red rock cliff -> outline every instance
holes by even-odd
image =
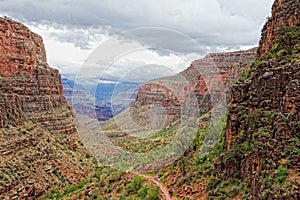
[[[208,54],[204,59],[196,60],[187,69],[177,75],[170,77],[154,80],[147,83],[143,84],[139,90],[136,101],[133,105],[136,107],[140,105],[146,105],[158,103],[162,106],[165,115],[176,116],[180,115],[181,109],[181,105],[183,105],[191,92],[194,92],[198,100],[199,107],[201,113],[207,112],[219,99],[223,97],[226,92],[228,84],[238,76],[255,58],[256,52],[256,48],[250,50],[227,53],[216,53]],[[213,101],[210,95],[211,91],[215,92],[215,98]]]
[[[300,141],[300,65],[297,53],[283,56],[277,61],[271,60],[259,60],[252,68],[253,73],[248,79],[235,83],[232,88],[232,97],[227,124],[225,143],[225,151],[215,164],[218,178],[225,180],[232,178],[242,179],[251,192],[249,198],[254,199],[299,199],[300,195],[300,156],[298,152]],[[300,0],[276,0],[272,9],[272,17],[266,24],[262,32],[262,37],[258,51],[259,59],[265,53],[269,52],[277,37],[276,32],[282,25],[287,26],[299,25]],[[285,170],[285,176],[281,173]],[[296,59],[289,59],[293,57]]]
[[[13,76],[19,72],[23,74],[31,74],[35,71],[35,67],[39,65],[46,65],[46,55],[44,46],[42,38],[38,35],[32,32],[26,27],[20,23],[12,22],[11,20],[2,18],[0,25],[0,67],[0,76]]]
[[[31,119],[41,124],[50,130],[55,130],[69,134],[77,132],[73,123],[74,117],[72,108],[67,103],[62,92],[62,88],[61,77],[58,70],[50,68],[46,62],[46,54],[42,38],[36,34],[30,31],[27,27],[8,18],[0,18],[0,98],[0,127],[12,124],[18,125],[24,121]]]
[[[0,159],[0,199],[40,199],[43,194],[50,190],[55,189],[59,190],[64,186],[81,181],[90,171],[93,165],[91,162],[90,155],[79,142],[79,137],[76,130],[74,122],[74,114],[72,108],[66,101],[62,93],[62,88],[61,77],[58,70],[50,68],[46,62],[46,55],[43,43],[41,37],[33,33],[25,26],[8,18],[0,18]]]
[[[257,57],[259,58],[265,53],[270,51],[275,42],[277,35],[276,33],[280,26],[284,25],[287,26],[293,26],[298,24],[299,26],[300,22],[300,9],[299,0],[276,0],[273,5],[272,8],[272,15],[264,26],[261,34],[261,38],[258,51]]]

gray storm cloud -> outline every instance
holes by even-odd
[[[95,47],[108,39],[123,37],[125,43],[131,41],[145,48],[149,47],[157,54],[156,59],[151,58],[149,49],[148,54],[143,55],[138,61],[140,66],[162,65],[156,61],[161,57],[173,58],[170,52],[161,49],[168,49],[175,50],[175,54],[192,55],[193,59],[202,57],[206,52],[212,52],[236,50],[242,47],[257,45],[260,37],[260,30],[268,15],[273,0],[185,0],[163,0],[159,1],[147,0],[142,1],[138,0],[62,0],[0,0],[0,15],[6,15],[27,25],[43,36],[51,66],[59,68],[64,75],[75,75],[81,68],[84,61]],[[127,30],[138,29],[144,27],[155,27],[177,31],[179,34],[160,34],[154,29],[145,29],[149,32],[137,31],[126,33]],[[122,74],[125,68],[132,66],[136,61],[132,57],[117,68],[112,68],[113,72],[107,71],[107,74]],[[178,63],[175,59],[174,64],[177,72],[186,68],[191,59],[184,64]],[[176,36],[183,34],[192,40],[182,40]],[[160,73],[153,68],[153,77]],[[201,52],[197,51],[198,43],[202,48]],[[113,80],[121,77],[110,75]],[[121,44],[110,49],[121,48]],[[168,73],[161,73],[161,75],[171,75]]]
[[[177,0],[147,1],[129,0],[124,1],[112,0],[95,0],[83,1],[57,0],[41,1],[25,0],[21,1],[13,0],[4,0],[0,2],[0,12],[5,13],[12,17],[25,22],[52,23],[56,23],[67,26],[71,29],[74,27],[84,27],[91,30],[95,27],[103,27],[112,26],[111,32],[118,32],[134,28],[145,27],[164,27],[180,31],[190,36],[207,45],[242,45],[257,44],[259,36],[259,29],[264,22],[270,9],[272,0],[267,0],[263,1],[259,0],[209,0],[193,0],[183,1]],[[69,38],[61,38],[67,40],[78,41],[78,38],[70,36]]]

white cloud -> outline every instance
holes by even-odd
[[[64,0],[35,1],[31,0],[25,0],[21,1],[13,0],[4,0],[0,2],[0,12],[6,13],[10,16],[22,21],[37,22],[47,22],[87,28],[98,27],[106,28],[111,27],[110,31],[114,33],[134,28],[149,26],[170,28],[180,31],[198,39],[199,41],[217,45],[224,44],[230,45],[242,44],[247,45],[257,43],[260,33],[259,29],[269,14],[272,0],[242,0],[189,0],[185,1],[179,0],[162,0],[158,2],[150,0],[139,1],[139,0],[100,0],[80,0],[76,1]],[[247,33],[247,37],[242,36]]]
[[[53,67],[60,69],[64,75],[71,75],[77,73],[80,69],[85,60],[88,56],[96,47],[100,42],[105,40],[109,38],[108,34],[100,29],[97,31],[94,29],[90,30],[86,30],[79,28],[73,27],[68,29],[67,27],[56,24],[42,24],[32,23],[27,25],[31,30],[41,35],[42,35],[44,42],[47,54],[48,63]]]
[[[91,83],[97,84],[98,80],[111,80],[120,82],[125,81],[142,82],[150,80],[150,79],[173,75],[185,69],[194,59],[199,58],[198,54],[196,58],[193,54],[188,56],[183,55],[179,55],[172,51],[161,49],[159,49],[160,54],[154,49],[148,46],[143,45],[140,43],[133,40],[120,37],[111,37],[99,45],[88,57],[77,74],[76,80],[82,84],[88,79],[90,84]],[[165,50],[165,54],[161,52]]]
[[[125,72],[124,69],[133,70],[133,66],[152,66],[152,70],[147,70],[143,73],[140,73],[145,78],[160,75],[162,76],[170,74],[170,70],[164,69],[165,73],[158,73],[163,71],[156,66],[170,66],[174,73],[188,67],[189,61],[198,58],[206,51],[228,51],[228,50],[239,49],[258,44],[261,28],[270,12],[271,5],[273,0],[162,0],[160,1],[145,0],[89,0],[70,1],[70,0],[33,1],[33,0],[0,0],[0,14],[5,14],[28,25],[35,32],[43,36],[50,66],[61,69],[62,73],[66,75],[73,75],[79,71],[87,58],[96,48],[99,45],[105,44],[105,41],[117,38],[115,34],[128,30],[142,27],[161,27],[176,30],[193,38],[202,48],[201,52],[198,52],[199,48],[192,40],[182,39],[182,35],[178,37],[179,34],[166,34],[161,30],[157,32],[154,28],[150,34],[148,29],[144,32],[143,31],[129,32],[131,34],[121,33],[123,37],[123,43],[115,46],[108,46],[104,51],[97,53],[97,55],[102,54],[102,62],[109,58],[110,55],[119,55],[123,50],[135,48],[144,48],[143,51],[131,52],[115,63],[117,65],[106,72],[113,79],[121,78],[121,74]],[[179,60],[182,55],[186,61]],[[171,51],[167,52],[162,49],[167,49]],[[148,47],[154,48],[149,50]],[[146,71],[151,73],[145,74]]]

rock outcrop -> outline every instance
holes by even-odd
[[[61,77],[58,70],[50,68],[46,62],[46,55],[44,45],[41,37],[31,31],[23,25],[8,18],[0,18],[0,158],[0,199],[38,199],[48,191],[61,188],[64,186],[81,181],[90,172],[93,165],[90,158],[90,155],[79,141],[79,137],[74,122],[74,113],[72,108],[66,101],[63,95],[62,88]]]
[[[270,51],[272,47],[275,43],[275,39],[278,37],[277,32],[280,26],[292,26],[299,25],[300,23],[300,9],[299,0],[276,0],[272,7],[272,15],[264,26],[262,32],[257,57],[259,58],[264,54]]]
[[[255,65],[252,66],[249,72],[250,76],[245,80],[242,80],[232,86],[232,99],[227,124],[225,143],[225,151],[215,164],[218,177],[222,179],[236,178],[242,180],[250,190],[251,199],[300,199],[300,153],[300,66],[299,57],[293,55],[292,51],[290,55],[281,55],[280,61],[275,61],[270,58],[264,59],[260,56],[269,52],[277,37],[276,32],[281,26],[299,26],[299,10],[300,2],[297,0],[276,0],[273,6],[271,19],[267,22],[262,31],[262,37],[258,53],[258,59]]]
[[[42,38],[36,34],[32,33],[28,28],[21,24],[6,18],[1,18],[0,25],[0,40],[1,44],[0,49],[0,109],[0,127],[4,127],[8,125],[20,125],[22,122],[30,119],[35,121],[51,131],[57,131],[68,134],[76,133],[76,129],[74,123],[74,114],[72,109],[66,101],[62,93],[62,89],[61,77],[58,70],[50,68],[46,62],[46,54]]]
[[[46,65],[46,55],[44,46],[42,38],[38,35],[32,32],[25,26],[19,23],[13,22],[7,18],[1,18],[0,29],[0,63],[1,67],[0,72],[0,76],[12,76],[18,73],[26,74],[31,75],[35,70],[36,66],[41,65]]]
[[[250,67],[251,63],[254,61],[257,49],[255,48],[250,50],[227,53],[215,53],[209,54],[204,58],[199,60],[195,60],[186,70],[174,76],[151,81],[142,85],[138,93],[136,101],[133,105],[134,107],[138,107],[142,105],[159,104],[164,115],[173,116],[174,119],[181,114],[181,106],[185,104],[190,94],[194,93],[198,103],[198,107],[200,110],[200,114],[209,111],[220,99],[224,98],[228,87],[234,79],[238,77],[245,68]],[[214,97],[210,96],[213,91]]]
[[[299,199],[300,195],[300,177],[296,174],[300,172],[300,157],[299,153],[300,125],[300,63],[288,65],[284,68],[280,68],[280,63],[266,63],[260,65],[251,82],[241,83],[233,86],[231,106],[227,127],[225,145],[226,153],[220,157],[220,163],[216,163],[218,173],[220,177],[238,177],[244,180],[250,180],[251,193],[255,199],[279,199],[284,197],[284,199]],[[279,175],[277,170],[281,167],[288,169],[290,176],[286,178],[292,186],[289,189],[276,187],[275,183]],[[267,194],[264,194],[265,191],[271,191]],[[268,178],[270,183],[266,183]]]

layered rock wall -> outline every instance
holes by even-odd
[[[299,8],[300,4],[299,0],[276,0],[272,9],[272,16],[268,21],[264,27],[258,51],[259,64],[252,66],[253,75],[247,79],[234,84],[231,91],[232,96],[227,124],[225,143],[225,151],[215,163],[218,178],[227,179],[234,177],[243,180],[251,191],[251,198],[256,199],[300,199],[300,179],[299,175],[300,169],[300,157],[299,153],[300,145],[300,65],[298,59],[290,60],[288,55],[282,57],[280,61],[262,60],[262,55],[269,52],[277,37],[276,32],[281,26],[290,26],[299,25]]]
[[[67,185],[77,183],[83,179],[91,170],[94,165],[91,161],[91,156],[79,141],[79,137],[74,122],[74,113],[72,108],[66,101],[62,92],[62,88],[61,77],[58,70],[50,68],[46,62],[46,55],[44,46],[41,37],[33,33],[26,26],[7,18],[0,18],[0,158],[0,199],[39,199],[48,191],[53,190],[59,190]]]
[[[208,54],[205,58],[192,62],[189,68],[178,74],[170,77],[154,80],[144,84],[140,88],[135,102],[133,106],[137,107],[141,105],[159,104],[161,107],[165,115],[179,116],[181,112],[181,106],[185,104],[190,94],[193,93],[197,99],[199,108],[201,113],[204,113],[211,109],[213,105],[223,98],[224,98],[227,88],[231,81],[238,77],[245,68],[250,66],[255,57],[256,50],[255,48],[250,50],[227,53],[213,54]],[[210,96],[213,91],[214,96]]]
[[[26,27],[20,23],[14,22],[7,18],[1,18],[0,23],[0,67],[0,76],[11,76],[16,74],[19,72],[23,74],[31,74],[35,71],[35,67],[39,65],[46,65],[46,55],[44,46],[42,38],[38,35],[32,32]]]
[[[273,199],[280,199],[279,193],[286,199],[298,199],[300,196],[300,179],[296,174],[300,172],[300,156],[296,150],[299,149],[300,133],[300,67],[299,63],[289,65],[284,68],[280,68],[280,63],[273,63],[267,62],[260,65],[256,73],[251,82],[241,83],[233,86],[231,106],[227,124],[225,147],[226,153],[220,157],[220,161],[216,162],[217,173],[219,177],[238,177],[244,180],[250,180],[250,185],[251,193],[255,199],[260,199],[264,198]],[[288,189],[278,189],[273,181],[265,182],[268,178],[276,181],[278,174],[275,173],[281,166],[289,170],[288,180],[292,186],[288,192],[284,192]],[[274,189],[270,193],[263,195],[265,191],[269,191],[272,187]]]
[[[58,70],[50,68],[46,62],[46,54],[42,38],[36,34],[31,32],[28,28],[21,24],[13,21],[7,18],[0,18],[0,27],[0,80],[0,127],[4,127],[8,125],[18,125],[24,121],[31,120],[38,122],[48,129],[69,134],[77,132],[74,123],[74,114],[72,108],[67,103],[62,93],[62,88],[61,77]]]
[[[270,51],[272,47],[275,43],[275,41],[277,37],[277,32],[280,26],[291,26],[300,25],[300,9],[299,0],[276,0],[273,5],[272,8],[272,15],[264,26],[262,30],[260,43],[259,46],[257,57],[259,58],[264,54]]]

